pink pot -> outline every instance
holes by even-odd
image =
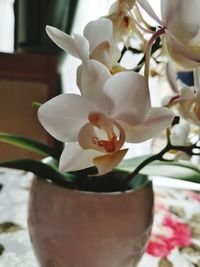
[[[30,234],[34,250],[41,267],[134,267],[141,257],[145,249],[151,230],[153,214],[152,210],[153,204],[153,197],[152,184],[150,183],[138,190],[130,190],[125,192],[107,193],[96,193],[79,191],[67,189],[57,186],[43,180],[35,178],[30,192],[29,215],[28,221]]]

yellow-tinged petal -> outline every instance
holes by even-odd
[[[96,47],[92,53],[90,54],[90,58],[98,61],[105,65],[110,71],[112,70],[113,66],[117,65],[117,63],[121,55],[121,51],[119,49],[116,45],[110,45],[108,41],[106,41],[96,46]]]
[[[104,156],[95,157],[93,161],[94,165],[97,167],[98,171],[98,175],[103,175],[111,171],[117,166],[127,153],[128,149],[123,149],[116,152],[110,154],[102,155]]]
[[[169,55],[172,59],[172,60],[185,69],[192,69],[200,65],[200,46],[196,44],[196,46],[190,43],[185,44],[175,37],[170,31],[166,30],[165,31],[165,36],[164,38],[165,46]]]
[[[83,34],[85,38],[89,41],[90,47],[90,53],[92,53],[97,46],[106,41],[107,42],[110,44],[114,43],[113,42],[113,33],[112,22],[109,20],[105,18],[100,18],[96,20],[90,22],[85,26]]]

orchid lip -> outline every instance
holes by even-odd
[[[89,123],[85,124],[81,129],[79,133],[79,140],[80,146],[84,149],[95,149],[104,153],[112,153],[120,150],[123,145],[125,141],[125,133],[121,126],[114,120],[110,118],[109,118],[104,114],[100,112],[93,112],[88,115],[88,117]],[[85,137],[87,138],[83,138],[83,136]]]

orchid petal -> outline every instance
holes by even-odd
[[[50,100],[41,106],[38,111],[38,116],[39,120],[45,129],[53,136],[57,139],[64,142],[68,142],[77,141],[80,128],[88,121],[88,114],[92,111],[92,107],[88,101],[85,97],[74,94],[62,94]]]
[[[81,87],[81,91],[83,95],[84,96],[88,98],[90,102],[94,104],[94,110],[99,111],[106,112],[106,110],[111,106],[108,102],[108,100],[103,92],[103,87],[106,81],[112,76],[107,68],[102,64],[101,63],[94,60],[89,60],[87,64],[84,67],[82,72]]]
[[[94,158],[94,160],[93,161],[95,166],[97,167],[98,171],[98,175],[103,175],[111,171],[117,166],[127,153],[128,149],[123,149],[116,152],[109,154],[108,154]]]
[[[185,88],[184,86],[181,90],[180,100],[183,101],[188,101],[188,100],[193,102],[195,100],[196,96],[195,92],[194,94],[194,89],[193,89],[190,87],[185,86]]]
[[[81,129],[79,133],[78,140],[81,148],[84,149],[94,149],[104,153],[106,152],[104,148],[97,145],[98,144],[94,141],[99,139],[95,131],[94,126],[90,123],[86,123]]]
[[[178,92],[179,94],[179,91],[176,79],[176,72],[171,62],[169,62],[168,64],[167,62],[166,69],[166,76],[169,83],[173,92],[177,94]]]
[[[195,36],[191,39],[191,43],[194,44],[195,44],[199,45],[200,41],[200,28],[199,30]],[[199,22],[199,24],[200,24],[200,23]]]
[[[132,143],[137,143],[145,141],[153,137],[161,132],[165,129],[171,124],[174,117],[175,116],[173,112],[167,108],[161,107],[151,108],[151,114],[147,120],[140,124],[136,125],[132,125],[125,122],[119,121],[120,124],[124,130],[126,135],[126,141]]]
[[[82,64],[78,66],[76,74],[76,83],[82,95],[81,85],[82,71],[83,73],[84,65]]]
[[[181,146],[186,144],[187,138],[189,134],[190,130],[190,126],[189,123],[183,120],[180,120],[182,121],[178,124],[173,126],[171,130],[170,139],[171,143],[176,146]]]
[[[160,19],[154,11],[153,8],[152,8],[147,0],[137,0],[137,1],[140,5],[146,12],[149,16],[155,20],[159,25],[164,26],[165,26],[165,23],[162,21]]]
[[[193,90],[192,88],[188,87],[183,87],[181,90],[180,101],[178,107],[179,113],[180,113],[182,117],[187,119],[189,116],[190,111],[194,102],[196,99],[196,95]]]
[[[193,102],[191,101],[185,101],[179,104],[181,105],[178,106],[178,110],[180,114],[183,118],[188,119],[190,114],[190,112],[192,108]]]
[[[93,159],[97,156],[101,155],[100,153],[94,150],[84,150],[79,146],[78,142],[73,142],[75,143],[68,143],[65,147],[61,155],[59,165],[59,169],[63,171],[75,171],[87,168],[94,166]]]
[[[108,68],[110,69],[112,68],[112,64],[109,53],[110,47],[109,43],[107,42],[103,42],[94,49],[90,56],[90,58],[96,60],[104,65]]]
[[[180,9],[178,8],[182,8],[183,1],[181,0],[172,0],[165,1],[161,0],[160,3],[161,13],[161,17],[168,29],[170,28],[171,29],[170,25],[173,24],[174,20],[176,20],[176,17],[177,13],[180,14]],[[174,25],[176,28],[176,23]]]
[[[90,57],[92,59],[94,59],[100,62],[105,65],[105,66],[111,70],[112,70],[112,67],[117,65],[119,63],[117,63],[121,55],[121,51],[119,49],[116,45],[111,45],[106,41],[97,46],[91,54]]]
[[[109,20],[104,18],[100,18],[100,19],[93,21],[89,22],[86,26],[83,33],[84,37],[89,41],[90,45],[90,53],[92,53],[95,48],[96,47],[103,42],[107,41],[110,45],[113,41],[112,34],[113,36],[112,22]]]
[[[116,64],[120,58],[121,56],[121,52],[119,48],[115,45],[111,45],[110,48],[110,52],[109,50],[110,59],[113,67],[114,64],[115,66]]]
[[[128,122],[138,123],[142,121],[147,115],[149,111],[150,107],[150,99],[148,87],[145,78],[141,75],[135,72],[129,71],[121,72],[116,74],[105,83],[104,90],[105,94],[109,97],[113,104],[112,117],[121,120]]]
[[[46,26],[46,31],[51,40],[52,40],[55,44],[66,52],[77,58],[81,58],[80,57],[77,51],[75,46],[74,39],[67,34],[60,30],[54,27],[50,26]]]
[[[165,40],[167,49],[169,54],[174,61],[178,64],[186,69],[189,69],[194,68],[198,66],[200,62],[200,48],[199,51],[192,50],[192,47],[188,45],[188,46],[178,40],[172,33],[167,30],[165,30]]]
[[[74,43],[78,54],[80,58],[83,62],[87,62],[89,59],[89,43],[87,39],[86,39],[82,36],[78,34],[74,34]]]
[[[192,107],[189,111],[187,119],[189,119],[189,121],[197,125],[198,126],[200,126],[200,111],[199,113],[200,109],[200,106],[196,104],[195,104],[193,105],[192,106]]]
[[[161,15],[162,19],[166,22],[167,26],[167,29],[171,32],[179,39],[186,42],[192,39],[196,36],[199,31],[200,20],[199,13],[200,5],[200,1],[198,0],[189,0],[191,1],[185,0],[161,0]]]

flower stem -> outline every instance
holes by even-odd
[[[121,56],[119,60],[118,59],[118,63],[120,63],[123,57],[127,50],[128,51],[129,51],[133,53],[134,54],[139,54],[144,52],[141,50],[135,49],[137,48],[127,47],[129,48],[124,47],[121,53]],[[158,36],[152,47],[151,51],[151,55],[155,53],[157,50],[161,48],[160,39]],[[145,61],[145,53],[144,55],[140,61],[138,63],[135,68],[134,68],[136,72],[139,72],[141,69]]]
[[[152,53],[152,48],[155,41],[159,37],[165,33],[165,28],[163,28],[165,27],[161,28],[153,34],[148,42],[146,50],[145,59],[145,66],[144,75],[148,83],[149,73],[150,57],[151,57]]]
[[[155,52],[160,48],[161,48],[160,42],[160,38],[158,37],[154,43],[151,50],[151,55],[155,53],[153,52]],[[141,69],[145,61],[146,55],[145,53],[144,55],[140,61],[138,63],[135,69],[137,69],[136,72],[139,72]],[[138,65],[138,69],[137,67]]]
[[[164,149],[159,152],[159,153],[154,155],[150,157],[145,160],[139,165],[137,167],[133,172],[128,175],[124,181],[126,183],[130,182],[140,171],[143,168],[147,165],[156,160],[163,160],[163,155],[171,149],[171,145],[169,144],[167,144],[164,148]]]

